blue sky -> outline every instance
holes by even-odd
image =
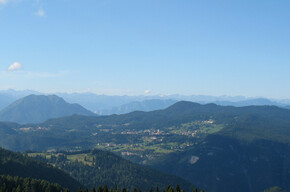
[[[134,95],[145,94],[182,94],[189,95],[193,94],[216,95],[241,95],[251,97],[261,96],[272,98],[290,98],[290,1],[286,0],[210,0],[81,0],[0,0],[0,89],[32,89],[44,92],[83,92],[90,91],[98,94],[121,95]]]

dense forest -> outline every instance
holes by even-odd
[[[129,190],[126,188],[119,188],[118,186],[112,187],[109,190],[107,186],[108,185],[103,185],[105,186],[99,186],[97,189],[93,187],[91,191],[92,192],[131,192],[141,192],[143,191],[139,188],[135,188],[131,190]],[[165,188],[161,190],[160,190],[158,186],[155,188],[150,188],[149,192],[186,192],[182,189],[181,189],[179,185],[177,184],[175,188],[170,185],[169,185]],[[204,190],[200,190],[197,188],[195,188],[191,191],[194,192],[205,192]],[[89,190],[87,189],[84,190],[80,189],[79,188],[78,192],[89,192]]]
[[[24,178],[16,176],[12,177],[13,176],[7,176],[1,175],[0,178],[0,192],[66,192],[70,190],[66,189],[65,189],[60,186],[60,185],[55,183],[51,183],[45,180],[36,179],[28,178]]]
[[[59,184],[51,183],[45,180],[41,180],[29,178],[23,178],[15,176],[15,177],[0,175],[0,192],[73,192],[66,188],[66,189],[62,188]],[[131,192],[128,189],[124,187],[123,188],[119,188],[118,186],[108,188],[107,185],[102,185],[104,186],[100,186],[97,188],[93,187],[89,190],[88,188],[82,189],[81,187],[76,191],[75,192]],[[178,186],[177,184],[175,188],[169,185],[167,187],[162,190],[160,190],[158,186],[155,188],[150,188],[149,192],[186,192]],[[132,192],[141,192],[143,191],[139,188],[135,188],[131,190],[131,191]],[[191,192],[204,192],[204,190],[198,190],[198,188],[194,188]]]
[[[83,185],[74,179],[64,172],[44,162],[38,161],[24,156],[20,153],[13,152],[0,148],[0,175],[5,175],[16,176],[25,178],[28,177],[36,179],[46,180],[52,183],[58,183],[62,186],[68,188],[72,190],[76,190]]]
[[[110,187],[117,185],[122,188],[125,187],[131,190],[138,188],[148,191],[153,186],[158,186],[161,188],[165,188],[169,184],[175,185],[179,184],[181,186],[187,191],[191,190],[195,187],[192,184],[176,176],[170,175],[133,163],[118,156],[110,152],[99,150],[94,150],[92,151],[87,151],[70,153],[66,152],[46,155],[44,154],[36,155],[34,158],[45,161],[58,167],[69,174],[74,178],[87,187],[95,186],[96,187],[105,184]],[[74,157],[74,161],[70,159]]]

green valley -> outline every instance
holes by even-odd
[[[290,188],[285,181],[288,176],[289,167],[286,166],[290,158],[288,147],[290,143],[290,110],[272,106],[256,106],[240,107],[220,106],[213,104],[204,105],[188,102],[179,102],[166,109],[149,112],[134,112],[122,115],[118,115],[91,117],[75,115],[67,117],[49,120],[40,124],[28,124],[24,125],[8,123],[4,123],[0,130],[5,134],[1,136],[0,144],[10,149],[23,151],[27,150],[40,151],[45,151],[45,156],[49,159],[49,155],[63,151],[75,153],[79,153],[84,150],[99,149],[110,151],[136,163],[148,165],[163,172],[181,177],[210,191],[222,190],[227,191],[233,190],[240,191],[246,190],[251,191],[263,190],[272,186],[278,185],[286,189]],[[89,154],[75,155],[66,155],[66,162],[83,161],[84,166],[93,167],[92,158]],[[276,170],[275,175],[270,170]],[[231,181],[229,185],[225,180]],[[86,161],[80,160],[86,157]],[[273,179],[278,177],[282,179]]]

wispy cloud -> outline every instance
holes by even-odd
[[[148,94],[152,91],[148,90],[145,90],[144,93],[146,94]]]
[[[53,73],[45,72],[41,72],[23,71],[15,71],[15,73],[11,73],[8,71],[0,71],[0,79],[5,78],[12,78],[31,79],[48,78],[60,77],[64,76],[69,72],[65,71],[61,71]]]
[[[22,75],[24,75],[28,78],[45,78],[56,77],[60,77],[66,74],[68,72],[62,71],[54,73],[42,72],[24,72],[26,73]]]
[[[41,17],[44,17],[46,15],[44,10],[41,8],[36,12],[33,14],[39,16]]]
[[[7,71],[11,72],[20,70],[22,68],[22,64],[18,62],[16,62],[12,63],[8,68]]]
[[[6,4],[7,2],[7,0],[0,0],[0,4]]]

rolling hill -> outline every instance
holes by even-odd
[[[30,95],[16,101],[0,111],[0,121],[14,122],[21,123],[39,123],[51,118],[55,118],[67,116],[75,114],[84,115],[93,115],[95,114],[87,110],[81,106],[77,104],[70,104],[66,102],[61,98],[57,96],[53,95],[48,96],[40,95]]]

